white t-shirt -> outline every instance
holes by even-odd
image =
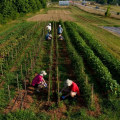
[[[47,28],[47,30],[51,31],[51,26],[48,25],[46,28]]]

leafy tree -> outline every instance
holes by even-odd
[[[110,6],[108,6],[106,11],[105,14],[106,17],[110,17],[111,13],[110,12]]]
[[[33,12],[37,11],[37,5],[35,0],[29,0],[29,4],[31,7],[31,12]]]
[[[10,1],[5,1],[3,5],[3,14],[2,12],[3,16],[3,17],[8,18],[10,18],[13,14],[17,13],[16,6]]]
[[[106,4],[107,2],[107,0],[96,0],[96,2],[102,4]]]
[[[46,6],[46,0],[40,0],[41,3],[44,9]]]
[[[108,0],[108,4],[114,4],[114,5],[118,3],[117,0]]]
[[[0,0],[0,23],[5,23],[2,21],[5,21],[9,19],[15,19],[20,15],[21,15],[31,12],[35,12],[40,9],[43,8],[47,7],[46,6],[46,0]]]
[[[26,13],[30,12],[30,8],[31,9],[28,3],[28,0],[15,0],[15,4],[17,8],[17,11],[20,13]]]
[[[36,0],[37,10],[38,8],[38,10],[42,8],[42,5],[40,1],[38,0]]]

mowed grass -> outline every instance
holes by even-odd
[[[84,11],[79,8],[75,7],[71,7],[71,12],[72,12],[74,17],[75,17],[78,22],[87,22],[89,24],[106,25],[106,24],[109,25],[120,25],[120,20],[106,17],[102,16],[89,13],[88,13]],[[84,20],[85,18],[86,20],[87,21]],[[82,17],[79,17],[80,16]]]
[[[120,26],[120,20],[109,18],[105,18],[105,17],[92,14],[85,12],[76,7],[71,7],[71,11],[73,15],[76,19],[76,21],[75,21],[78,25],[82,26],[85,30],[91,34],[92,34],[93,37],[101,43],[99,44],[102,44],[105,49],[106,49],[113,55],[120,60],[120,37],[115,35],[114,33],[109,32],[101,27],[104,26]]]

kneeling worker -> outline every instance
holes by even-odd
[[[64,38],[61,34],[58,36],[58,40],[64,40]]]
[[[47,40],[51,40],[52,39],[52,35],[48,33],[45,38]]]
[[[41,73],[34,77],[34,78],[32,82],[32,86],[38,89],[35,91],[40,92],[39,89],[45,87],[46,89],[47,85],[47,84],[44,79],[43,76],[47,75],[48,74],[44,71],[41,71]]]
[[[72,98],[76,96],[80,96],[79,88],[78,87],[76,83],[71,80],[67,79],[65,83],[65,85],[63,89],[61,90],[60,94],[64,93],[62,94],[67,93],[67,95],[63,96],[62,95],[62,99],[64,99],[69,96],[73,97]]]

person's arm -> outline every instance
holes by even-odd
[[[69,93],[63,97],[65,98],[71,95],[70,94],[70,93]]]
[[[42,79],[45,84],[47,82],[43,79],[45,78]]]
[[[66,86],[64,86],[62,90],[60,92],[62,93],[66,88]]]
[[[70,96],[70,93],[66,94],[68,95],[62,96],[62,99],[64,99],[69,96]]]

